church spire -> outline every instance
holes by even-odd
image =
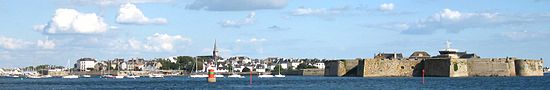
[[[214,45],[213,51],[213,55],[214,61],[217,60],[219,50],[218,52],[217,47],[217,40],[215,40]]]

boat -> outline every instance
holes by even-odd
[[[37,75],[29,75],[25,77],[30,78],[36,78],[34,79],[41,78],[45,78]]]
[[[49,75],[44,75],[41,77],[47,78],[51,78],[53,76]]]
[[[71,71],[72,70],[68,69],[69,73],[69,75],[63,76],[61,77],[67,79],[72,79],[79,78],[79,76],[77,75],[70,75]],[[66,67],[68,67],[70,62],[70,60],[67,60],[67,64]]]
[[[195,78],[205,78],[209,76],[205,74],[193,74],[191,75],[190,76],[190,77]]]
[[[116,79],[121,79],[125,77],[123,76],[117,76],[119,75],[113,77]]]
[[[92,76],[90,75],[82,75],[82,77],[86,78],[90,78]]]
[[[197,61],[198,60],[194,59],[195,61],[194,68],[193,66],[194,70],[190,75],[191,78],[205,78],[209,76],[203,73],[198,73],[197,70],[198,72],[197,68],[198,70],[197,65]]]
[[[19,78],[19,76],[17,75],[11,75],[7,77],[15,78]]]
[[[113,78],[115,77],[109,74],[104,74],[106,75],[102,75],[101,78]]]
[[[149,77],[152,78],[162,78],[165,77],[161,74],[149,74]]]
[[[136,75],[135,75],[131,74],[125,77],[130,78],[135,78],[133,79],[138,78],[141,77]]]
[[[275,77],[273,75],[263,74],[259,74],[259,76],[257,77],[262,78],[270,78]]]
[[[244,76],[237,74],[234,73],[234,74],[228,76],[228,77],[233,78],[246,78]]]
[[[285,75],[277,74],[279,75],[274,75],[274,77],[287,77]]]
[[[217,77],[218,79],[218,77],[222,78],[226,76],[222,75],[216,74],[215,77]]]
[[[274,77],[280,77],[278,78],[286,77],[286,76],[281,74],[281,68],[277,68],[280,69],[278,71],[278,75],[274,75]]]
[[[79,78],[79,76],[77,75],[68,75],[61,77],[67,79],[72,79]]]

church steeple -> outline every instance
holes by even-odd
[[[213,51],[213,55],[212,55],[215,62],[217,59],[219,50],[218,52],[217,47],[217,40],[215,40],[214,45]]]

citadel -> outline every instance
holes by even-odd
[[[436,77],[480,77],[503,76],[543,76],[543,62],[542,58],[537,60],[531,59],[522,59],[513,57],[491,58],[482,58],[474,53],[461,52],[456,49],[452,49],[450,46],[450,42],[447,42],[447,48],[440,50],[439,55],[433,56],[424,51],[417,51],[408,57],[403,57],[403,53],[379,53],[372,58],[351,60],[347,60],[325,61],[326,66],[324,74],[327,76],[348,76],[371,77],[417,77],[422,75]]]

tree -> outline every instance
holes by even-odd
[[[233,69],[233,65],[229,64],[227,64],[228,68],[227,69],[231,72],[232,72],[234,68]]]
[[[281,65],[277,65],[273,68],[275,69],[271,71],[275,72],[279,72],[280,70],[284,70],[283,69]]]
[[[252,71],[248,68],[246,67],[242,69],[242,72],[248,72]]]
[[[318,68],[316,66],[308,65],[304,63],[302,63],[298,65],[297,68],[299,70],[313,68]]]

